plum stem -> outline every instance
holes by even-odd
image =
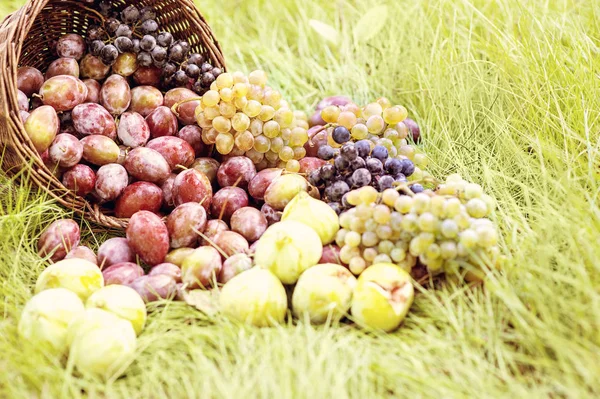
[[[178,112],[177,111],[178,109],[181,105],[189,102],[198,101],[202,100],[202,97],[195,97],[187,99],[178,102],[174,104],[171,108],[171,111],[178,117],[180,116]]]
[[[213,241],[207,236],[198,230],[194,228],[193,227],[193,231],[199,235],[201,237],[208,242],[223,256],[227,259],[230,257]]]

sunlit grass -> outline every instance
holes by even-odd
[[[154,306],[147,329],[140,338],[140,350],[126,377],[107,384],[69,376],[60,365],[37,354],[34,343],[18,342],[15,331],[20,309],[30,296],[33,281],[44,265],[35,254],[35,238],[49,221],[64,215],[58,206],[24,186],[7,195],[3,190],[0,211],[0,296],[2,300],[0,330],[0,397],[66,397],[70,396],[146,398],[165,397],[363,398],[368,397],[596,397],[600,392],[600,212],[599,208],[600,20],[598,1],[445,0],[324,2],[313,0],[229,0],[199,3],[224,50],[229,69],[266,69],[272,82],[296,108],[308,110],[324,95],[347,94],[360,103],[384,96],[407,106],[424,131],[424,148],[431,157],[431,170],[439,177],[456,172],[480,184],[499,201],[495,219],[502,232],[502,249],[511,259],[503,273],[492,277],[485,289],[443,286],[438,291],[422,290],[404,326],[395,334],[373,337],[352,328],[318,328],[302,325],[259,330],[235,325],[219,318],[212,320],[179,303]],[[359,18],[375,4],[388,6],[383,31],[366,43],[355,42],[352,31]],[[341,40],[333,45],[309,27],[312,18],[335,27]],[[10,184],[2,177],[2,188]]]

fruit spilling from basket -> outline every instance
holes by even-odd
[[[154,9],[131,6],[116,14],[107,1],[96,3],[104,24],[90,27],[85,37],[71,33],[56,39],[56,58],[44,73],[27,65],[18,69],[18,102],[24,130],[45,164],[68,190],[102,207],[103,212],[128,221],[125,236],[108,239],[95,250],[80,244],[80,227],[74,220],[57,220],[44,231],[38,242],[39,255],[53,263],[38,278],[35,295],[24,309],[19,329],[24,338],[44,341],[53,352],[70,355],[78,371],[109,377],[121,373],[135,352],[136,336],[143,330],[146,317],[145,302],[180,299],[208,313],[218,312],[254,326],[269,326],[284,322],[289,308],[296,318],[317,324],[348,319],[365,328],[392,332],[402,323],[414,299],[414,282],[444,274],[452,278],[477,282],[501,262],[497,229],[490,220],[496,204],[479,186],[454,175],[438,182],[426,169],[428,160],[416,144],[422,139],[419,126],[409,118],[407,109],[383,98],[361,107],[342,95],[323,99],[310,119],[302,112],[293,110],[278,91],[268,85],[265,71],[227,73],[159,26]],[[91,348],[85,342],[101,335],[107,344]]]

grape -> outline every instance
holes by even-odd
[[[57,164],[61,167],[68,168],[75,166],[80,162],[83,154],[83,146],[76,137],[69,134],[64,133],[56,136],[50,147],[48,149],[48,153],[51,161]]]
[[[158,45],[164,47],[168,48],[173,42],[173,37],[171,33],[165,31],[161,32],[160,32],[156,39]],[[197,64],[197,58],[192,59],[191,56],[187,63],[193,64]],[[196,54],[197,56],[200,54]]]
[[[407,118],[403,121],[410,131],[412,138],[415,143],[419,143],[420,141],[421,135],[420,128],[417,123],[413,120],[409,118]]]
[[[105,78],[108,74],[110,70],[110,66],[104,64],[98,57],[91,54],[86,54],[80,62],[80,76],[83,78],[88,78],[96,80],[101,80]]]
[[[337,181],[332,184],[325,189],[325,197],[331,201],[336,202],[340,201],[343,195],[347,193],[350,189],[347,183],[342,181]]]
[[[83,145],[83,159],[92,164],[99,166],[117,162],[120,152],[118,145],[108,137],[101,135],[89,135],[80,140]]]
[[[420,184],[412,184],[410,187],[412,192],[416,194],[421,193],[424,191],[424,187]]]
[[[162,93],[157,89],[151,86],[139,86],[131,90],[131,101],[129,109],[130,112],[136,112],[140,114],[144,117],[146,117],[156,109],[163,105],[163,101],[164,101]]]
[[[152,55],[148,52],[140,51],[137,55],[137,63],[142,67],[148,67],[152,66],[153,62]]]
[[[212,73],[208,72],[204,72],[206,73],[202,73],[201,78],[201,82],[203,87],[208,87],[215,81],[215,77]],[[204,65],[208,65],[210,64],[206,64]]]
[[[56,46],[56,50],[59,57],[70,58],[77,60],[81,59],[85,53],[86,48],[85,41],[80,35],[74,34],[68,34],[59,38]]]
[[[214,196],[212,200],[211,211],[211,215],[215,218],[221,219],[228,222],[235,211],[248,205],[248,197],[245,191],[238,187],[225,187],[218,191]]]
[[[219,133],[217,137],[215,142],[217,151],[221,154],[226,155],[231,153],[233,149],[235,142],[233,135],[229,133]]]
[[[357,187],[361,187],[369,185],[371,182],[372,178],[371,174],[368,169],[364,168],[360,168],[360,169],[355,170],[352,175],[352,177],[353,185]]]
[[[144,20],[141,26],[141,31],[146,35],[150,35],[154,34],[158,31],[159,27],[157,22],[152,18],[153,19],[148,19]]]
[[[356,148],[355,148],[353,144],[344,144],[340,149],[340,156],[349,161],[351,161],[357,158],[358,156],[358,152]]]
[[[149,126],[143,116],[136,112],[124,112],[121,116],[118,128],[117,135],[123,144],[129,147],[136,148],[145,145],[148,141],[150,134]]]
[[[184,203],[191,202],[201,203],[207,211],[209,210],[213,199],[213,194],[211,182],[206,175],[194,169],[189,169],[180,173],[175,180],[173,187],[173,196],[175,205],[178,206]]]
[[[133,35],[132,29],[127,25],[125,24],[120,24],[116,31],[114,33],[117,38],[117,39],[122,37],[124,38],[131,39]]]
[[[189,125],[184,127],[174,135],[184,140],[190,144],[194,150],[196,156],[201,156],[204,152],[205,148],[204,144],[202,140],[202,129],[195,125]]]
[[[196,247],[198,243],[199,237],[198,232],[203,233],[207,225],[207,214],[205,209],[201,204],[190,202],[178,206],[167,218],[167,226],[170,237],[170,244],[171,248]]]
[[[59,58],[51,63],[46,72],[46,79],[61,75],[69,75],[79,79],[80,73],[80,68],[78,63],[75,59],[71,58]]]
[[[258,240],[266,230],[268,226],[267,220],[264,214],[260,211],[251,207],[243,207],[234,212],[231,218],[231,229],[240,234],[249,242],[253,242]]]
[[[82,81],[72,76],[62,75],[53,77],[45,81],[40,89],[40,95],[44,104],[52,106],[57,112],[64,111],[70,111],[76,106],[84,102],[87,97],[87,87]]]
[[[140,10],[140,20],[143,22],[156,19],[157,15],[153,8],[149,6],[145,7]]]
[[[163,192],[161,188],[152,183],[144,182],[139,181],[127,186],[117,200],[115,206],[115,216],[119,218],[129,218],[138,211],[144,210],[156,213],[160,210],[163,202]]]
[[[338,144],[342,144],[347,142],[350,140],[351,136],[350,131],[346,128],[342,126],[338,126],[333,130],[332,137],[334,141]]]
[[[124,164],[125,168],[130,175],[138,180],[145,181],[157,184],[162,184],[168,177],[171,170],[168,163],[160,153],[152,149],[143,147],[137,147],[130,151]]]
[[[18,68],[17,75],[17,84],[18,90],[22,91],[27,97],[31,97],[33,94],[37,94],[42,86],[44,82],[44,77],[40,71],[35,68],[26,66]]]
[[[85,196],[94,190],[96,181],[96,176],[93,170],[88,166],[79,164],[74,166],[63,174],[62,178],[62,182],[65,187],[80,196]]]
[[[145,211],[139,211],[131,217],[126,231],[126,235],[130,245],[134,252],[146,263],[151,266],[163,263],[169,249],[169,236],[167,228],[160,217],[151,212]]]
[[[236,134],[235,139],[235,145],[240,151],[245,152],[251,150],[254,146],[254,136],[248,131],[244,131],[246,132],[240,132]]]
[[[371,156],[376,159],[377,159],[383,163],[385,162],[388,157],[388,150],[384,147],[380,145],[376,145],[373,149],[371,153]]]
[[[72,112],[72,120],[75,131],[83,136],[94,135],[103,135],[113,140],[117,138],[117,131],[115,121],[114,119],[106,109],[98,104],[90,103],[84,103],[75,107]]]
[[[41,235],[37,244],[38,252],[41,257],[45,257],[50,255],[50,260],[53,262],[57,262],[63,259],[70,250],[79,244],[80,236],[80,229],[76,222],[70,219],[62,219],[54,222],[47,227]]]
[[[96,179],[95,190],[96,195],[103,201],[112,201],[119,197],[127,186],[129,181],[129,177],[124,167],[118,164],[113,163],[100,167],[97,173]]]
[[[191,166],[195,158],[195,152],[189,143],[177,137],[167,136],[163,137],[159,137],[149,141],[146,146],[146,147],[154,150],[161,154],[168,163],[172,172],[179,168],[183,167],[187,168]]]
[[[121,17],[124,23],[128,24],[132,24],[136,22],[140,19],[141,14],[137,7],[130,5],[121,12]]]
[[[24,127],[35,148],[38,152],[42,152],[49,148],[56,136],[60,128],[59,120],[55,109],[50,106],[42,106],[33,110],[25,122]]]
[[[105,45],[102,49],[99,57],[102,62],[106,65],[112,66],[116,61],[119,55],[119,52],[117,48],[113,45],[109,44],[110,45]]]
[[[141,40],[140,41],[140,48],[142,51],[151,52],[156,46],[156,38],[152,36],[147,34],[148,35],[143,36]]]

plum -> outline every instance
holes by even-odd
[[[277,168],[267,168],[269,169],[264,169],[257,173],[254,177],[250,182],[248,186],[248,191],[251,197],[257,200],[263,200],[266,191],[270,184],[283,173],[283,169]]]
[[[169,263],[163,263],[153,267],[148,274],[149,276],[156,275],[161,275],[159,274],[167,275],[174,279],[176,283],[181,283],[181,268],[175,264]]]
[[[105,65],[100,59],[90,54],[86,54],[80,62],[80,74],[82,78],[87,78],[97,80],[97,81],[106,78],[110,70],[110,66]]]
[[[179,248],[173,250],[169,252],[165,259],[165,262],[168,263],[174,264],[179,267],[181,267],[185,258],[191,254],[195,249],[193,248]]]
[[[256,208],[250,207],[243,207],[234,212],[231,218],[231,230],[242,235],[248,242],[253,242],[259,239],[268,227],[268,223],[264,214]]]
[[[176,206],[189,202],[194,202],[201,203],[207,211],[211,209],[211,205],[213,198],[212,186],[210,180],[202,173],[194,169],[189,169],[179,174],[174,181],[173,190],[173,194],[174,202]]]
[[[157,88],[150,86],[138,86],[131,90],[131,101],[129,111],[138,113],[145,117],[151,114],[154,110],[163,105],[164,99],[162,93]]]
[[[136,258],[134,251],[131,248],[127,239],[122,237],[117,237],[106,240],[98,250],[98,263],[101,268],[106,268],[119,263],[130,263],[135,262]]]
[[[105,285],[110,285],[114,284],[123,285],[127,285],[131,283],[138,278],[144,275],[144,271],[140,266],[135,263],[131,262],[120,262],[122,263],[117,263],[103,269],[102,273],[104,278]]]
[[[112,66],[112,72],[116,74],[120,75],[124,77],[128,77],[134,74],[138,68],[137,59],[137,55],[130,53],[121,53],[117,58],[115,62]]]
[[[78,246],[80,239],[80,230],[78,225],[74,220],[68,219],[61,219],[50,224],[41,235],[37,244],[39,255],[43,257],[50,255],[50,259],[53,263],[64,259],[68,252],[73,248]]]
[[[213,197],[211,207],[211,215],[215,218],[221,219],[227,222],[229,221],[234,212],[241,208],[248,206],[248,196],[244,190],[238,187],[225,187],[218,191]]]
[[[63,168],[69,168],[78,164],[82,158],[83,152],[83,144],[74,136],[66,133],[62,133],[56,136],[56,137],[48,149],[48,154],[51,161]]]
[[[127,186],[115,203],[115,216],[119,218],[128,218],[140,210],[146,210],[154,213],[158,213],[163,203],[163,192],[161,188],[152,183],[140,181]]]
[[[159,106],[148,115],[145,120],[148,125],[150,132],[152,138],[167,136],[173,136],[177,133],[178,123],[176,117],[168,107],[163,106]]]
[[[150,130],[148,124],[142,115],[136,112],[126,112],[121,115],[117,131],[118,138],[125,146],[133,148],[144,146],[148,141],[150,137]]]
[[[17,69],[17,84],[18,90],[22,91],[27,97],[31,97],[34,94],[38,93],[45,80],[43,75],[38,69],[31,67],[24,66]]]
[[[18,106],[20,111],[28,112],[29,110],[29,99],[25,93],[24,93],[20,90],[17,91]]]
[[[159,137],[151,140],[147,143],[146,147],[154,150],[160,153],[168,163],[172,172],[182,167],[187,168],[191,166],[194,161],[195,153],[190,144],[178,137],[166,136],[164,137]]]
[[[75,247],[70,251],[66,254],[65,259],[71,259],[73,258],[86,260],[98,266],[98,262],[96,254],[88,247],[80,245],[80,246]]]
[[[77,60],[70,58],[59,58],[51,63],[47,70],[45,76],[47,80],[55,76],[64,75],[69,75],[79,79],[80,73],[80,69]]]
[[[157,301],[161,299],[171,299],[175,296],[177,288],[175,280],[171,276],[164,274],[157,274],[153,275],[148,275],[139,277],[128,285],[138,293],[146,303]]]
[[[198,94],[194,93],[193,91],[186,88],[176,88],[166,92],[164,99],[164,105],[171,108],[176,104],[186,100],[190,100],[194,98],[199,98]],[[196,123],[195,116],[195,110],[200,104],[200,99],[195,101],[189,101],[182,104],[175,110],[179,120],[184,125],[192,125]]]
[[[169,209],[175,207],[173,196],[173,188],[175,180],[178,175],[171,173],[167,179],[161,184],[161,189],[163,193],[163,206]]]
[[[199,126],[195,125],[187,125],[177,132],[176,136],[186,141],[191,145],[195,152],[196,157],[201,157],[205,150],[205,145],[202,139],[202,130]]]
[[[92,164],[97,166],[101,166],[117,162],[120,154],[120,148],[115,142],[108,137],[103,135],[90,135],[81,139],[81,143],[83,144],[83,159]]]
[[[131,100],[131,92],[130,87],[127,81],[124,77],[115,74],[106,79],[102,87],[100,94],[100,99],[101,103],[107,111],[113,115],[121,115],[129,108]]]
[[[81,136],[96,135],[103,135],[110,138],[111,140],[115,140],[117,136],[117,127],[114,119],[106,109],[100,105],[95,103],[85,103],[75,107],[72,112],[72,120],[74,128]]]
[[[283,174],[283,175],[275,179],[267,189],[264,198],[265,202],[274,209],[279,211],[283,210],[288,203],[301,191],[308,191],[308,182],[302,176],[294,174]]]
[[[170,171],[169,164],[162,155],[153,149],[142,147],[137,147],[130,151],[128,154],[124,164],[125,168],[130,175],[139,180],[146,181],[157,184],[161,184],[169,177]]]
[[[221,250],[225,255],[225,257],[228,257],[238,253],[246,253],[249,248],[249,244],[247,240],[240,234],[232,231],[223,231],[215,236],[213,241],[215,246]]]
[[[153,66],[151,67],[138,67],[138,68],[133,75],[133,79],[137,85],[148,85],[157,87],[160,83],[162,74],[162,70],[159,68]]]
[[[65,111],[69,111],[85,101],[88,95],[88,91],[87,87],[81,80],[69,75],[61,75],[52,77],[44,82],[39,93],[44,104],[52,106],[57,112]]]
[[[249,183],[257,174],[255,165],[250,159],[244,156],[237,156],[228,159],[220,165],[217,175],[218,182],[221,188],[232,186],[239,187],[243,189],[247,188]]]
[[[129,177],[124,167],[114,163],[105,165],[99,168],[96,177],[95,192],[102,201],[112,201],[118,198],[123,192],[128,185]]]
[[[87,79],[83,81],[83,82],[86,86],[88,90],[88,95],[85,101],[85,103],[94,103],[96,104],[100,102],[100,96],[101,86],[99,82],[95,80],[91,79]]]
[[[223,221],[218,219],[208,220],[204,233],[204,235],[207,239],[203,238],[201,241],[201,245],[211,245],[210,241],[214,242],[214,238],[221,232],[229,230],[229,226]]]
[[[180,205],[173,210],[167,219],[167,226],[170,237],[170,244],[171,248],[191,247],[195,247],[198,242],[199,236],[198,232],[202,233],[206,227],[207,223],[207,214],[205,208],[198,203],[189,202]]]
[[[64,173],[62,177],[62,182],[65,187],[80,196],[85,196],[89,194],[94,190],[96,181],[96,174],[88,165],[79,164],[71,168]]]
[[[238,253],[231,256],[223,262],[222,268],[218,276],[218,282],[222,284],[226,283],[234,277],[239,274],[243,272],[252,268],[253,264],[252,259],[247,255],[242,253]]]
[[[217,172],[219,168],[220,164],[217,160],[209,157],[202,157],[195,160],[190,167],[206,175],[212,184],[215,185],[217,182]],[[192,127],[191,125],[187,127]]]
[[[47,105],[45,105],[33,110],[27,119],[24,125],[25,130],[36,150],[41,153],[48,149],[54,140],[59,131],[60,127],[58,116],[54,108]]]
[[[300,165],[300,169],[299,173],[305,174],[307,175],[311,172],[318,169],[324,165],[328,163],[327,162],[323,160],[316,157],[304,157],[299,161]]]
[[[182,282],[187,285],[189,289],[200,288],[206,288],[210,287],[220,273],[222,266],[221,256],[215,248],[207,246],[203,246],[194,250],[191,254],[184,259],[182,266]]]
[[[126,235],[130,245],[134,252],[147,264],[152,266],[163,263],[169,249],[169,236],[167,227],[160,217],[153,213],[148,211],[139,211],[130,218],[126,231]]]
[[[84,38],[77,34],[71,33],[63,36],[58,39],[56,46],[56,51],[59,57],[63,57],[70,58],[74,59],[78,61],[83,57],[86,51],[86,46]]]

